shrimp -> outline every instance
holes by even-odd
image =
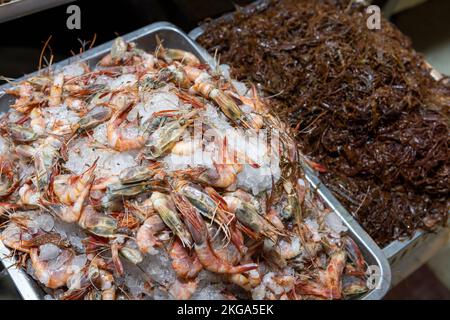
[[[49,136],[43,141],[36,150],[34,154],[34,162],[36,174],[37,185],[40,192],[46,191],[49,185],[52,172],[55,162],[59,155],[59,153],[62,143],[59,139]]]
[[[76,126],[78,131],[85,130],[90,130],[110,119],[112,115],[112,111],[111,108],[109,108],[102,106],[96,106],[80,119]]]
[[[176,239],[173,243],[169,251],[169,254],[172,260],[172,266],[178,277],[185,279],[190,279],[195,278],[198,274],[203,268],[202,264],[200,262],[195,253],[189,254],[188,249],[184,247],[180,240]]]
[[[236,216],[237,220],[245,226],[249,228],[257,234],[255,235],[261,235],[269,238],[275,243],[277,242],[278,236],[284,235],[282,231],[277,229],[271,222],[264,217],[259,214],[257,209],[251,203],[247,202],[235,197],[229,196],[225,196],[224,199],[229,207]]]
[[[96,211],[91,205],[86,205],[81,211],[78,221],[78,225],[82,228],[98,236],[104,237],[106,238],[115,236],[117,228],[117,220],[110,216],[101,213]]]
[[[266,216],[267,220],[279,230],[284,230],[285,228],[285,227],[281,219],[278,211],[273,208],[271,208]]]
[[[10,124],[8,128],[10,135],[14,141],[21,143],[28,143],[37,140],[38,136],[32,129],[27,127],[15,124]]]
[[[253,263],[249,263],[244,265],[240,265],[234,266],[225,261],[222,260],[215,255],[211,247],[206,224],[205,223],[200,215],[190,202],[181,195],[175,194],[175,198],[177,199],[177,206],[182,214],[194,241],[194,248],[199,260],[205,269],[217,273],[224,273],[228,274],[245,272],[257,268],[257,265]]]
[[[173,202],[170,197],[166,195],[159,192],[153,192],[150,199],[153,205],[153,207],[158,213],[161,218],[167,226],[171,229],[173,233],[179,237],[183,244],[189,247],[192,245],[192,239],[186,227],[178,215],[175,207]]]
[[[149,159],[153,160],[162,156],[170,152],[173,147],[185,131],[188,126],[193,122],[193,118],[197,113],[196,109],[193,111],[180,116],[176,119],[169,121],[158,128],[151,134],[145,144],[144,153],[145,157]]]
[[[242,170],[242,165],[218,164],[214,163],[214,170],[209,169],[200,175],[197,179],[200,182],[208,184],[214,187],[221,188],[225,189],[236,183],[237,178],[237,174]]]
[[[161,171],[157,169],[161,166],[158,162],[148,166],[138,166],[129,168],[124,170],[120,172],[119,177],[119,181],[123,184],[130,184],[142,182],[151,179],[154,175]]]
[[[40,216],[40,213],[36,211],[30,211],[28,212],[16,212],[9,215],[9,222],[1,234],[0,239],[5,245],[19,251],[29,253],[31,247],[37,247],[43,244],[51,243],[60,246],[67,246],[66,242],[62,240],[60,235],[55,233],[50,232],[47,228],[44,232],[35,222],[35,218]]]
[[[41,193],[29,184],[24,184],[19,190],[20,204],[22,205],[37,206],[37,207],[41,206]]]
[[[197,66],[201,63],[199,59],[193,54],[189,52],[183,50],[177,49],[167,49],[161,46],[159,50],[158,51],[158,57],[162,57],[166,62],[170,64],[174,61],[179,61],[184,64],[190,66]]]
[[[146,219],[139,229],[136,236],[136,242],[141,252],[153,255],[157,254],[159,252],[155,248],[161,245],[160,240],[156,236],[157,233],[162,231],[165,229],[165,225],[163,221],[158,215],[153,215]]]
[[[53,206],[55,213],[64,221],[69,223],[78,222],[81,216],[85,200],[88,198],[91,187],[94,179],[94,175],[90,174],[85,181],[83,181],[82,185],[79,190],[77,189],[71,195],[73,199],[67,197],[63,199],[70,204],[73,204],[73,206],[65,206],[60,204]]]
[[[5,229],[4,229],[0,235],[0,239],[4,245],[15,250],[28,253],[30,252],[29,242],[30,243],[33,236],[26,228],[21,227],[14,223],[9,223]]]
[[[183,140],[176,143],[174,145],[171,151],[171,153],[176,155],[183,156],[189,156],[194,155],[196,149],[197,150],[201,150],[201,141],[187,141]]]
[[[16,89],[12,90],[6,90],[6,93],[13,95],[19,98],[13,103],[10,107],[21,113],[28,113],[36,107],[40,106],[45,100],[43,93],[35,92],[33,85],[29,82],[26,81],[19,84]]]
[[[316,281],[309,280],[307,281],[301,281],[296,284],[296,290],[301,294],[317,296],[327,299],[342,299],[342,276],[345,265],[346,255],[345,251],[340,250],[332,254],[327,267],[325,271],[320,270],[319,275]]]
[[[48,209],[57,215],[62,220],[68,223],[77,223],[82,228],[96,235],[103,237],[113,237],[117,228],[117,221],[112,217],[98,212],[90,205],[84,205],[86,200],[88,197],[94,178],[93,174],[80,193],[78,197],[74,202],[72,206],[68,206],[60,203],[47,205]]]
[[[250,124],[246,122],[244,113],[241,108],[237,105],[235,101],[217,87],[210,83],[204,82],[197,82],[190,88],[194,91],[200,93],[204,97],[208,99],[212,99],[219,107],[226,116],[233,122],[238,124],[241,123],[247,128],[251,128]]]
[[[256,88],[254,84],[252,84],[251,88],[252,96],[253,97],[249,98],[245,96],[241,96],[237,95],[234,93],[232,93],[234,97],[235,97],[242,101],[242,103],[251,107],[255,112],[262,113],[266,111],[265,107],[263,102],[259,96]]]
[[[251,291],[259,285],[260,285],[261,281],[262,281],[260,271],[257,269],[242,273],[238,273],[230,275],[229,278],[230,282],[240,286],[242,288],[247,291]]]
[[[46,128],[47,124],[45,119],[40,108],[34,108],[30,113],[29,115],[31,120],[30,121],[30,126],[33,131],[37,134],[42,135],[46,133]]]
[[[61,103],[61,99],[63,90],[64,80],[64,74],[62,73],[58,73],[54,78],[53,83],[50,89],[50,95],[48,101],[49,108],[50,107],[56,107],[60,105]]]
[[[237,154],[233,150],[229,150],[227,141],[226,137],[222,139],[223,143],[218,143],[221,150],[222,158],[224,159],[218,159],[219,163],[214,163],[214,170],[209,169],[198,177],[198,180],[211,186],[225,189],[235,184],[237,179],[237,175],[242,171],[243,165],[237,161]]]
[[[270,273],[265,274],[260,285],[253,289],[252,290],[252,296],[255,300],[266,299],[273,300],[278,299],[283,300],[288,298],[287,294],[293,290],[295,286],[295,277],[290,275],[277,274],[273,272],[268,272]]]
[[[112,273],[100,268],[93,260],[89,267],[88,272],[88,276],[91,281],[95,287],[97,291],[101,291],[101,300],[115,300],[116,296],[116,290],[115,281],[114,277]]]
[[[368,291],[368,288],[365,280],[362,279],[354,276],[344,276],[342,280],[342,289],[343,295],[347,297],[349,296],[358,295],[364,293]]]
[[[345,235],[344,240],[345,247],[351,261],[352,261],[356,268],[357,269],[352,272],[355,275],[364,275],[365,273],[365,261],[363,256],[359,248],[353,239]]]
[[[84,101],[80,99],[71,97],[67,97],[66,99],[65,97],[64,103],[69,109],[80,114],[84,114],[87,112],[88,108],[88,106],[85,101]]]
[[[217,164],[213,159],[213,167],[204,169],[200,168],[187,169],[179,172],[187,175],[192,179],[204,184],[214,187],[225,189],[236,183],[237,174],[242,171],[243,166],[235,161],[231,162],[225,159],[222,164],[222,159],[220,159]],[[171,153],[181,156],[189,156],[194,157],[196,150],[202,150],[201,141],[196,140],[194,141],[181,141],[176,143],[172,149]],[[228,155],[228,151],[225,142],[223,153]]]
[[[195,83],[190,89],[198,93],[207,99],[212,99],[219,107],[222,111],[232,122],[243,125],[248,128],[252,128],[257,130],[261,128],[263,124],[262,118],[253,114],[247,114],[236,104],[235,100],[219,88],[211,83],[201,80],[202,71],[197,68],[187,66],[183,68],[184,73],[188,79]],[[186,80],[184,77],[175,77],[180,84],[184,84]]]
[[[182,280],[177,278],[174,282],[170,287],[168,291],[169,293],[174,299],[179,300],[187,300],[191,298],[191,297],[195,292],[197,288],[198,284],[198,280],[194,279],[186,280]]]
[[[118,65],[123,58],[125,58],[126,54],[128,50],[128,44],[120,37],[119,37],[114,40],[110,53],[109,53],[100,60],[99,65],[102,66],[113,66]]]
[[[0,156],[0,198],[8,196],[15,190],[18,184],[18,180],[13,163],[2,156]]]
[[[77,200],[81,193],[86,187],[89,183],[93,181],[94,177],[94,171],[96,167],[96,162],[94,162],[92,166],[82,174],[77,176],[67,175],[59,175],[54,178],[53,183],[53,190],[55,194],[58,198],[60,202],[67,205],[71,205]]]
[[[241,261],[242,255],[235,244],[233,242],[227,241],[226,237],[222,233],[218,232],[217,228],[214,226],[208,226],[208,231],[210,240],[210,244],[213,251],[216,256],[222,260],[227,262],[232,265],[236,264]]]
[[[54,261],[48,261],[42,260],[39,256],[39,250],[36,248],[32,248],[30,251],[30,257],[32,265],[35,271],[35,275],[38,280],[47,287],[52,289],[56,289],[65,286],[67,282],[73,273],[73,268],[70,268],[72,260],[74,257],[74,253],[70,250],[64,250],[58,255],[57,259],[59,263],[51,263]]]
[[[281,216],[287,219],[294,218],[299,222],[302,217],[302,204],[304,197],[304,186],[302,186],[298,183],[294,183],[288,180],[283,183],[283,188],[286,194],[286,203],[281,212]],[[302,183],[305,181],[301,179]]]
[[[187,181],[183,180],[176,180],[175,183],[175,191],[180,194],[184,197],[204,216],[213,222],[219,225],[220,228],[225,234],[228,238],[230,236],[230,232],[228,228],[228,224],[230,223],[231,219],[224,210],[220,208],[218,203],[210,196],[206,190],[197,185]]]
[[[144,146],[146,139],[144,135],[140,135],[132,138],[127,138],[123,136],[122,129],[119,128],[125,117],[127,112],[129,111],[132,106],[132,103],[119,110],[115,113],[109,121],[107,127],[107,138],[109,146],[114,149],[118,151],[125,151],[134,149],[138,149]]]

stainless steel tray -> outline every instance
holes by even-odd
[[[40,11],[71,2],[75,0],[13,0],[4,4],[0,5],[0,23],[15,19],[27,15]]]
[[[377,287],[366,294],[360,297],[360,299],[381,299],[389,289],[390,285],[391,276],[389,264],[382,253],[380,249],[372,240],[361,228],[351,216],[319,181],[311,170],[307,169],[307,178],[317,190],[327,203],[342,219],[349,230],[350,235],[360,247],[365,258],[368,264],[376,266],[378,270],[378,283]],[[175,26],[169,23],[163,22],[159,22],[140,29],[124,36],[124,40],[136,42],[139,47],[150,50],[156,47],[156,41],[155,37],[157,34],[167,47],[182,49],[189,51],[197,55],[200,59],[214,67],[214,61],[208,53]],[[9,250],[0,243],[0,259],[8,270],[18,290],[24,299],[38,299],[42,298],[42,291],[38,289],[34,281],[30,279],[26,273],[13,267],[14,261]],[[85,61],[90,64],[94,65],[105,54],[111,49],[112,42],[108,42],[79,55],[58,63],[52,66],[54,68],[59,68],[75,61]],[[13,98],[5,95],[0,98],[0,112],[7,111]],[[9,83],[0,87],[0,93],[11,86]],[[27,75],[23,79],[31,75]]]
[[[392,273],[391,285],[394,286],[417,269],[432,257],[445,243],[450,232],[450,228],[440,228],[434,233],[429,233],[418,231],[409,239],[394,241],[382,249],[384,255],[388,260],[390,264]],[[192,39],[195,40],[203,34],[204,30],[199,26],[189,32],[188,36]],[[248,8],[254,8],[261,9],[268,4],[266,0],[258,0],[249,5]],[[232,13],[227,13],[215,20],[227,20],[231,18]],[[437,70],[432,70],[431,75],[436,78],[439,78],[440,74]],[[344,216],[348,216],[353,219],[343,206],[339,204],[339,207],[345,211]],[[338,202],[338,200],[333,197],[334,201]],[[331,195],[331,192],[327,192]],[[360,224],[355,221],[358,225]]]

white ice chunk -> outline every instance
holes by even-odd
[[[47,214],[42,214],[35,218],[35,222],[38,224],[39,228],[46,232],[50,232],[53,229],[54,225],[54,221],[53,217]]]
[[[137,79],[136,75],[132,74],[124,74],[113,80],[109,82],[109,88],[112,90],[116,90],[121,89],[132,86],[137,83]]]
[[[49,243],[47,244],[42,245],[38,248],[40,249],[39,258],[42,260],[46,261],[54,259],[58,257],[61,251],[58,246],[57,246],[53,244]]]
[[[61,70],[65,77],[75,77],[83,75],[85,71],[81,63],[71,63],[71,64],[64,66]]]
[[[321,237],[319,233],[319,225],[317,221],[310,218],[306,218],[304,221],[308,227],[308,228],[310,231],[311,232],[313,241],[318,242],[321,240]]]
[[[346,232],[348,229],[343,223],[342,219],[333,211],[330,211],[325,217],[325,222],[329,228],[335,232],[335,233],[339,234],[342,232]]]

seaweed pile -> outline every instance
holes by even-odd
[[[382,20],[381,30],[369,30],[366,25],[368,16],[364,7],[351,1],[301,0],[283,0],[279,1],[266,1],[243,8],[227,18],[206,22],[203,26],[205,33],[197,40],[212,54],[218,54],[221,63],[229,64],[233,76],[240,80],[257,82],[266,96],[272,96],[272,108],[295,129],[297,140],[304,153],[325,166],[326,172],[321,173],[321,179],[380,245],[409,236],[417,229],[431,230],[445,223],[449,209],[449,129],[450,85],[447,76],[437,80],[431,75],[431,69],[422,57],[412,49],[410,40],[386,20]]]

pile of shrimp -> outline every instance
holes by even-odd
[[[305,179],[301,163],[317,166],[299,153],[286,128],[269,110],[268,102],[260,98],[256,87],[231,80],[223,69],[210,69],[191,53],[159,45],[155,52],[148,53],[117,37],[110,52],[92,67],[83,62],[75,62],[63,68],[45,71],[13,85],[6,93],[15,97],[9,111],[0,117],[0,219],[2,229],[0,239],[16,257],[17,264],[41,284],[49,299],[344,299],[368,292],[365,276],[367,265],[357,245],[346,233],[346,228],[336,214],[326,206]],[[248,138],[269,130],[275,133],[265,145],[243,144]],[[203,139],[189,139],[199,133]],[[200,150],[203,156],[196,160]]]

